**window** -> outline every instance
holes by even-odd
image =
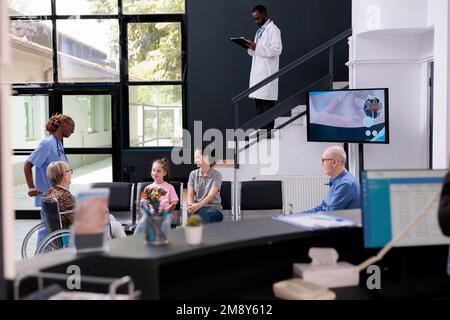
[[[123,0],[124,8],[124,13],[129,14],[151,14],[174,13],[185,13],[184,0],[144,0],[146,1],[138,0]]]
[[[119,63],[118,59],[119,43],[119,25],[117,20],[105,19],[94,20],[78,19],[73,19],[69,20],[57,20],[58,38],[58,58],[59,82],[115,82],[119,81]]]
[[[51,0],[8,0],[9,15],[19,16],[22,15],[51,15]]]
[[[70,138],[65,140],[64,146],[71,148],[112,148],[112,134],[111,130],[102,130],[102,126],[101,119],[107,123],[111,123],[111,111],[105,113],[105,110],[111,110],[112,106],[111,95],[97,95],[64,95],[62,99],[63,104],[62,109],[63,113],[72,117],[76,125],[76,129]]]
[[[97,15],[106,14],[118,14],[118,4],[117,0],[78,0],[74,1],[62,0],[56,0],[56,11],[57,15],[89,15],[93,14]]]
[[[108,107],[108,104],[103,101],[102,100],[103,109],[101,114],[103,114],[103,131],[106,132],[110,132],[111,130],[111,110],[112,106]]]
[[[16,129],[12,143],[15,156],[15,181],[23,187],[23,159],[18,157],[27,157],[46,136],[45,125],[50,115],[56,113],[69,114],[76,123],[75,131],[64,143],[70,161],[90,165],[114,154],[114,161],[109,160],[108,178],[92,175],[91,180],[102,181],[122,179],[124,170],[120,167],[123,148],[134,147],[169,147],[182,145],[183,109],[185,86],[184,72],[186,44],[185,39],[185,0],[7,0],[9,8],[9,38],[12,50],[10,67],[2,72],[2,77],[11,83],[16,96],[11,97],[12,125]],[[33,201],[22,195],[18,198],[16,210],[26,200]],[[126,35],[120,36],[121,30],[125,31]]]
[[[28,187],[26,183],[23,169],[25,160],[29,157],[27,156],[12,156],[11,159],[13,183],[13,208],[16,210],[28,210],[35,209],[35,203],[34,198],[28,196]]]
[[[50,21],[15,20],[11,20],[9,24],[9,34],[11,49],[11,64],[5,68],[5,80],[10,83],[44,83],[53,82],[52,51],[52,27]]]
[[[80,191],[88,189],[90,184],[94,182],[112,182],[113,180],[112,171],[113,173],[112,164],[112,156],[107,154],[69,154],[68,159],[71,167],[74,171],[72,175],[72,183],[70,187],[72,193],[76,194]]]
[[[181,52],[181,23],[132,23],[128,25],[128,64],[130,81],[142,81],[181,80],[181,71],[182,67]]]
[[[66,88],[70,90],[84,84],[104,86],[121,84],[128,88],[131,94],[124,103],[129,106],[128,112],[130,116],[120,119],[129,119],[129,123],[121,123],[118,128],[128,128],[131,138],[120,145],[135,147],[162,146],[168,147],[181,145],[183,121],[183,88],[185,84],[183,73],[185,48],[184,37],[184,26],[185,0],[79,0],[75,1],[59,0],[8,0],[10,11],[10,38],[13,50],[13,64],[6,73],[8,81],[14,84],[39,84],[46,88]],[[97,100],[88,100],[86,105],[81,108],[87,117],[87,121],[75,121],[85,127],[80,134],[90,134],[111,133],[111,106],[104,107],[101,101],[97,107]],[[29,140],[39,139],[34,118],[33,107],[30,103],[26,108],[24,137]],[[152,99],[161,101],[143,101],[148,94],[156,94]],[[79,147],[87,146],[84,138],[76,142]],[[120,30],[126,30],[126,37],[120,37]],[[56,107],[52,112],[62,112],[61,107]],[[118,101],[123,101],[119,95]]]
[[[14,130],[14,135],[12,135],[12,147],[15,149],[32,149],[36,148],[39,142],[46,137],[45,125],[47,121],[49,112],[49,100],[48,96],[13,96],[9,98],[9,104],[12,110],[13,126],[19,128],[23,128],[23,130]]]
[[[155,86],[131,86],[129,91],[130,107],[130,146],[135,147],[178,146],[182,146],[182,110],[181,85],[167,85]]]
[[[96,128],[97,127],[96,118],[94,107],[92,101],[92,97],[89,97],[87,101],[88,103],[87,111],[88,121],[88,130],[87,128],[88,133],[94,133],[97,131]]]

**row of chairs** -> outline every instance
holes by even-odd
[[[233,182],[224,180],[220,191],[225,220],[247,219],[276,214],[280,214],[284,212],[282,185],[282,181],[247,181],[239,183],[239,188],[238,197],[239,206],[235,206],[233,199]],[[136,184],[127,182],[110,182],[106,183],[95,183],[90,186],[93,188],[107,188],[110,190],[109,205],[109,210],[124,227],[126,231],[131,232],[138,221],[140,217],[138,206],[140,195],[143,191],[151,182],[140,182]],[[172,181],[171,183],[174,187],[177,194],[180,200],[175,208],[173,225],[177,225],[181,224],[181,205],[183,202],[183,182]]]
[[[119,222],[123,225],[126,232],[128,233],[132,232],[140,217],[138,206],[141,194],[148,185],[153,182],[140,182],[135,184],[127,182],[106,182],[104,183],[95,183],[91,184],[91,188],[107,188],[110,190],[108,207],[110,212],[116,219]],[[180,203],[183,201],[183,182],[172,181],[171,183],[174,187],[177,194],[180,200],[176,206],[173,224],[176,225],[180,223],[181,211]]]
[[[234,211],[233,190],[233,184],[229,181],[224,181],[220,190],[225,220],[247,219],[283,213],[282,181],[256,181],[240,182],[239,187],[239,206]],[[63,229],[60,213],[58,209],[58,201],[53,198],[42,198],[42,208],[46,214],[46,221],[38,224],[29,231],[23,240],[21,251],[23,259],[45,252],[62,248],[67,245],[70,234],[69,230]],[[125,182],[110,182],[108,183],[95,183],[90,186],[94,188],[108,188],[110,192],[108,207],[110,212],[124,227],[127,232],[131,233],[140,217],[138,207],[141,192],[152,182],[129,183]],[[183,203],[183,182],[171,182],[180,200],[174,212],[173,226],[181,225],[181,203]],[[39,232],[45,230],[47,235],[37,244],[36,237]]]

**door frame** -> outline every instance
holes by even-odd
[[[111,130],[112,146],[109,148],[65,148],[66,155],[75,154],[110,154],[112,157],[112,175],[113,181],[122,181],[122,172],[121,168],[122,164],[121,157],[122,144],[121,129],[120,131],[122,121],[121,114],[120,85],[90,85],[65,85],[57,88],[53,87],[13,87],[12,96],[48,96],[49,100],[48,111],[50,115],[56,113],[62,113],[63,106],[62,101],[63,96],[68,95],[111,95]],[[38,210],[16,210],[16,216],[23,218],[37,218],[38,214]],[[13,149],[13,156],[26,156],[31,154],[34,149]]]
[[[434,60],[428,63],[427,87],[428,89],[428,112],[429,134],[429,160],[428,158],[429,165],[429,169],[433,169],[433,134],[434,118],[433,120],[434,114]]]

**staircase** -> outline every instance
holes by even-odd
[[[353,30],[349,29],[284,67],[276,73],[234,97],[231,102],[235,105],[235,130],[241,129],[245,132],[250,129],[257,130],[263,127],[270,122],[275,120],[275,133],[273,139],[256,139],[255,135],[246,137],[243,141],[239,141],[235,137],[234,146],[234,161],[229,161],[218,162],[217,168],[222,172],[224,181],[234,181],[234,198],[236,204],[238,189],[238,181],[254,180],[263,177],[275,179],[281,176],[318,176],[323,175],[320,160],[324,149],[331,144],[321,143],[307,143],[306,120],[306,92],[316,90],[340,89],[347,86],[347,83],[334,83],[334,46],[340,42],[348,39],[352,34]],[[242,124],[239,121],[239,102],[248,99],[248,95],[295,69],[319,54],[328,50],[329,54],[329,67],[328,74],[319,79],[311,79],[311,84],[287,98],[279,102],[271,109]]]
[[[239,162],[237,167],[233,160],[225,160],[217,162],[217,168],[222,172],[224,181],[234,181],[234,171],[236,166],[238,180],[241,181],[260,179],[264,177],[271,179],[281,176],[319,176],[323,175],[320,163],[320,159],[325,148],[331,144],[327,143],[307,143],[306,120],[305,111],[307,105],[300,105],[295,107],[291,111],[291,116],[282,116],[275,119],[275,127],[280,129],[276,130],[273,139],[269,140],[263,139],[260,141],[252,140],[243,147],[238,156]],[[348,87],[348,82],[333,82],[333,89],[342,89]],[[279,157],[275,160],[274,157],[264,157],[265,150],[273,150],[272,154],[277,153]],[[302,163],[298,163],[297,159],[302,159]],[[279,161],[278,167],[274,161]],[[310,168],[316,168],[312,171]]]

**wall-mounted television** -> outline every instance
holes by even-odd
[[[307,140],[313,142],[329,142],[362,143],[389,144],[389,126],[388,115],[389,105],[387,88],[379,89],[355,89],[311,91],[307,92]]]

